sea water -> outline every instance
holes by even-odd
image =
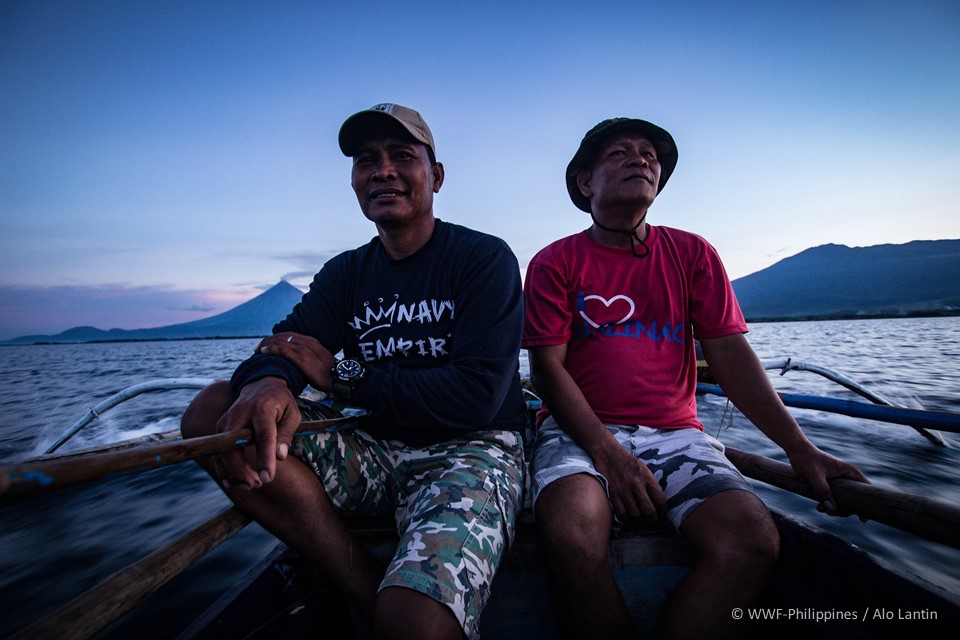
[[[66,489],[36,500],[0,508],[0,636],[4,636],[55,609],[129,564],[227,509],[230,503],[201,470],[190,462],[141,473],[119,474],[95,485]],[[252,352],[256,339],[0,347],[0,460],[10,461],[38,455],[98,402],[127,386],[158,378],[228,378],[239,362]],[[838,371],[904,406],[960,413],[960,318],[939,318],[755,324],[747,337],[762,359],[792,357]],[[793,410],[808,437],[823,450],[856,463],[874,483],[960,504],[960,435],[944,434],[951,448],[936,447],[910,428],[811,411]],[[276,544],[274,537],[252,524],[151,597],[142,608],[106,630],[100,637],[122,637],[171,638]],[[872,522],[864,524],[855,518],[832,518],[816,512],[812,501],[758,484],[757,489],[767,504],[846,538],[884,561],[960,594],[960,551]],[[64,449],[84,448],[178,427],[180,415],[195,392],[187,390],[140,396],[103,415],[80,432]],[[733,447],[784,460],[782,453],[721,398],[705,396],[698,401],[700,416],[708,432]],[[771,378],[779,391],[855,398],[834,384],[810,373],[794,371],[782,376],[771,371]]]

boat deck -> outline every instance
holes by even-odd
[[[226,593],[203,615],[181,634],[180,638],[316,638],[319,629],[323,638],[366,638],[365,632],[355,620],[341,594],[331,588],[292,551],[281,544],[234,589]],[[546,568],[538,552],[536,530],[529,517],[518,524],[516,538],[495,579],[488,604],[481,619],[480,633],[483,638],[523,638],[528,640],[559,637],[550,599]],[[670,592],[688,571],[694,555],[689,545],[679,537],[658,526],[633,530],[611,542],[611,561],[618,583],[631,597],[633,618],[653,622]],[[398,538],[387,520],[350,520],[351,529],[359,541],[384,561],[392,556]]]
[[[812,528],[782,514],[773,513],[783,541],[781,559],[756,608],[744,612],[746,637],[883,638],[904,634],[935,638],[960,625],[960,598],[900,572],[834,536]],[[291,551],[281,545],[243,581],[182,633],[181,638],[369,638],[341,595],[329,586]],[[560,638],[550,599],[546,568],[538,551],[535,526],[527,520],[519,525],[517,537],[493,584],[492,594],[479,625],[482,638],[535,640]],[[659,612],[670,593],[686,574],[695,555],[691,547],[677,535],[656,526],[631,530],[610,542],[611,567],[642,636],[651,634]],[[397,539],[387,522],[352,523],[359,540],[384,560],[391,555]]]

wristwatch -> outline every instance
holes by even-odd
[[[331,371],[332,379],[332,392],[335,397],[348,401],[352,398],[353,393],[356,387],[364,377],[366,370],[362,362],[355,359],[344,359],[337,362]]]

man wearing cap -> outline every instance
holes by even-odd
[[[826,454],[810,443],[780,401],[743,334],[748,330],[716,250],[698,235],[646,222],[648,209],[673,172],[679,153],[670,133],[644,120],[617,118],[601,122],[587,133],[566,171],[567,189],[575,205],[592,216],[587,230],[550,244],[530,261],[525,282],[526,316],[523,346],[528,349],[535,386],[544,400],[530,471],[535,513],[551,570],[557,609],[570,636],[629,637],[635,633],[626,606],[610,571],[607,555],[609,535],[625,521],[665,519],[693,544],[698,554],[693,568],[670,597],[656,625],[661,637],[722,637],[736,631],[731,611],[757,595],[778,556],[780,538],[767,509],[723,454],[723,445],[705,434],[696,414],[696,341],[726,394],[756,426],[786,451],[795,470],[812,484],[823,511],[835,511],[827,479],[841,477],[866,480],[857,467]]]
[[[338,134],[341,151],[352,159],[352,185],[364,215],[376,225],[377,235],[368,244],[333,258],[322,267],[302,300],[238,368],[229,383],[217,383],[201,392],[183,417],[183,432],[190,437],[253,427],[255,446],[201,462],[238,506],[310,560],[348,596],[379,638],[456,638],[473,636],[496,569],[508,546],[522,495],[523,462],[519,432],[525,420],[518,361],[523,320],[521,284],[517,259],[500,239],[434,218],[433,201],[445,178],[430,130],[417,112],[396,104],[381,104],[347,118]],[[367,413],[351,428],[293,437],[302,419],[295,398],[307,384]],[[355,542],[339,517],[344,514],[392,515],[401,541],[389,566],[383,566]]]

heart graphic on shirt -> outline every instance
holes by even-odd
[[[603,303],[604,307],[608,309],[619,300],[623,300],[629,305],[629,309],[623,317],[615,322],[603,324],[622,324],[631,317],[635,310],[635,303],[628,297],[622,294],[612,297],[609,301],[598,295],[590,295],[583,298],[584,303],[590,300],[597,300]],[[579,311],[582,318],[595,329],[599,329],[601,325],[596,322],[590,317],[589,317],[584,309]]]

